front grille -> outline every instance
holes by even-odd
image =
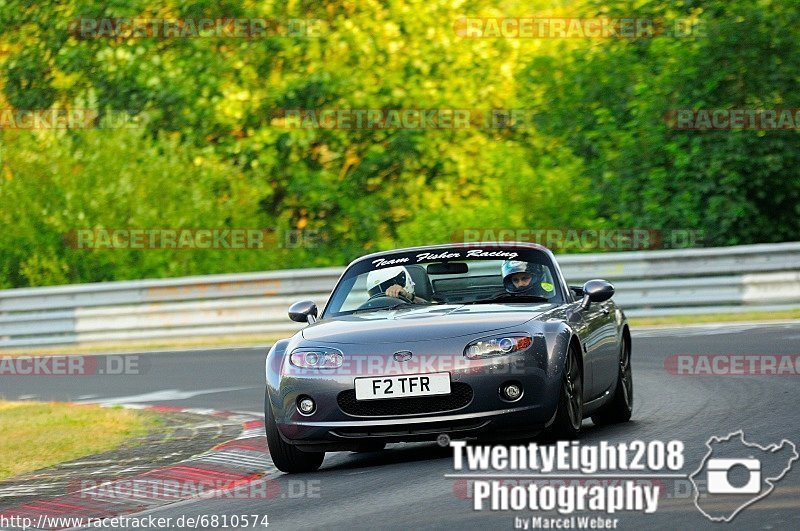
[[[447,395],[442,395],[361,401],[356,401],[355,390],[342,391],[337,397],[338,404],[342,411],[349,415],[366,417],[410,415],[428,413],[453,411],[465,407],[471,402],[473,395],[472,388],[467,384],[454,381],[451,385],[451,393]]]

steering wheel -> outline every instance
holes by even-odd
[[[394,297],[388,296],[383,293],[378,293],[368,298],[366,302],[359,306],[357,310],[373,310],[388,309],[398,305],[398,301],[408,304],[413,304],[413,302],[404,297]]]
[[[391,299],[400,299],[404,301],[410,303],[414,302],[403,295],[399,294],[397,297],[393,297],[389,296],[384,293],[377,293],[371,296],[370,296],[367,302],[378,299],[382,298]]]

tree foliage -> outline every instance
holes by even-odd
[[[797,131],[675,131],[663,119],[669,109],[707,107],[795,107],[800,40],[797,3],[777,0],[705,1],[516,2],[400,0],[326,1],[229,1],[105,2],[81,0],[31,2],[0,0],[0,109],[86,108],[132,114],[138,127],[88,130],[0,130],[0,287],[6,287],[342,264],[364,252],[396,246],[450,241],[464,228],[638,227],[704,229],[711,244],[793,240],[800,228],[800,185]],[[77,250],[64,237],[75,229],[100,227],[274,227],[278,230],[311,230],[320,236],[311,247],[232,251],[186,250]],[[453,27],[461,17],[531,17],[649,16],[701,20],[707,34],[645,39],[464,39]],[[510,128],[422,129],[337,129],[289,127],[285,109],[525,109],[526,121]],[[133,38],[80,35],[81,20],[122,17],[164,19],[269,19],[269,32],[259,37]]]

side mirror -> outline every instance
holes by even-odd
[[[307,300],[302,300],[291,305],[288,312],[289,318],[293,321],[312,324],[317,320],[318,311],[317,306],[313,301]]]
[[[591,302],[602,302],[611,298],[614,294],[615,290],[612,284],[604,280],[596,279],[587,281],[582,287],[583,297],[581,303],[581,308],[588,308]]]

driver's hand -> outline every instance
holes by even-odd
[[[386,290],[385,294],[390,297],[399,298],[400,296],[407,297],[407,294],[403,288],[400,285],[396,284],[391,286]]]

